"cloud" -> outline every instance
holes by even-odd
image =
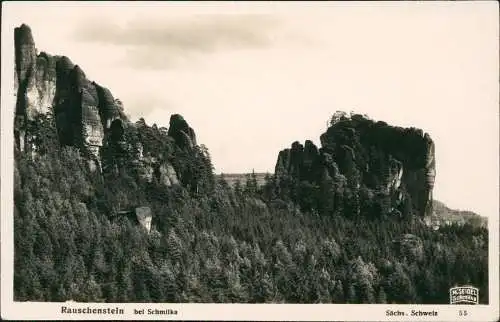
[[[165,17],[161,20],[157,18],[137,19],[120,25],[108,20],[92,21],[87,21],[79,25],[75,32],[76,41],[91,42],[104,45],[111,45],[124,47],[126,60],[132,67],[143,68],[164,69],[169,68],[196,55],[217,52],[215,51],[246,49],[260,49],[269,47],[273,44],[276,28],[279,24],[275,17],[267,15],[226,15],[200,15],[174,19]]]
[[[130,97],[127,96],[123,99],[126,100],[126,112],[129,113],[132,119],[137,119],[140,117],[146,118],[148,114],[155,110],[160,110],[167,111],[171,108],[171,103],[163,97],[155,94],[155,93],[142,92],[140,93],[134,93],[130,95]]]

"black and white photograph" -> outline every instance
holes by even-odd
[[[246,319],[340,319],[426,321],[498,319],[499,121],[499,57],[498,4],[494,2],[232,2],[14,2],[2,3],[2,107],[1,155],[2,177],[2,319],[15,317],[6,305],[52,305],[48,316],[54,319],[81,318],[202,319],[205,306],[182,307],[178,304],[266,304],[257,310],[242,305]],[[238,319],[236,306],[207,306],[221,318]],[[295,316],[285,315],[299,308],[310,312]],[[359,317],[366,305],[378,311]],[[316,310],[330,309],[327,317]],[[276,315],[264,315],[268,308]]]

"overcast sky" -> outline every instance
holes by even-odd
[[[273,171],[278,152],[296,140],[311,139],[319,145],[319,135],[325,131],[328,118],[337,110],[356,111],[393,125],[418,127],[429,133],[436,143],[437,173],[434,196],[455,208],[470,209],[489,216],[498,216],[499,141],[498,136],[498,8],[495,2],[395,3],[317,3],[203,4],[185,3],[152,5],[128,3],[56,4],[3,3],[3,24],[7,32],[24,22],[30,26],[38,49],[53,54],[63,54],[82,67],[89,78],[107,87],[123,101],[126,112],[134,121],[143,116],[149,124],[167,125],[172,113],[181,113],[197,133],[198,142],[209,147],[217,172]]]

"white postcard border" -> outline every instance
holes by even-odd
[[[105,303],[65,303],[13,302],[13,145],[14,81],[13,77],[14,47],[13,31],[15,26],[9,21],[9,8],[22,3],[16,2],[2,2],[1,107],[1,182],[1,314],[2,319],[47,320],[117,319],[180,320],[304,320],[312,321],[333,320],[358,321],[362,320],[393,321],[468,321],[472,320],[493,321],[500,317],[499,308],[499,217],[488,219],[489,239],[489,305],[402,305],[380,304],[201,304]],[[220,2],[218,3],[203,3],[208,9],[221,11],[228,10],[262,11],[264,4]],[[78,308],[123,309],[125,314],[121,315],[111,314],[69,314],[61,312],[63,306]],[[297,10],[299,14],[303,10],[314,10],[314,3],[275,3],[265,5],[270,10]],[[176,310],[178,314],[161,315],[134,314],[134,310]],[[410,316],[411,310],[420,311],[438,311],[438,316]],[[490,6],[493,11],[498,12],[498,3],[491,1],[477,1],[474,5]],[[463,3],[437,2],[425,4],[442,6],[463,5]],[[404,316],[387,316],[387,310],[402,311],[408,314]],[[170,5],[192,7],[200,3],[176,3]],[[119,5],[119,2],[101,2],[90,5]],[[320,6],[325,6],[324,1],[315,8],[321,10]],[[60,6],[69,4],[64,2],[56,2]],[[354,5],[351,3],[343,3],[340,5]],[[398,5],[410,5],[407,3],[399,3]],[[355,5],[365,5],[359,2]],[[158,5],[156,2],[148,5]],[[335,5],[329,2],[328,6]],[[462,314],[467,310],[467,315]]]

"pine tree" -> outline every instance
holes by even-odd
[[[256,303],[273,303],[275,295],[277,291],[276,287],[274,284],[272,279],[267,272],[262,275],[257,275],[257,280],[253,283],[254,287],[254,291],[253,298]]]
[[[245,192],[247,194],[250,196],[256,196],[258,191],[258,184],[256,175],[253,169],[252,172],[250,175],[246,175]]]
[[[356,290],[353,284],[349,284],[347,289],[346,302],[346,303],[351,304],[355,304],[359,303],[359,301],[357,295]]]
[[[170,229],[167,238],[167,243],[168,255],[169,257],[174,263],[179,261],[183,252],[182,247],[182,242],[175,232],[174,229]]]
[[[380,287],[379,291],[378,291],[376,303],[383,304],[387,304],[387,297],[385,291],[383,287]]]

